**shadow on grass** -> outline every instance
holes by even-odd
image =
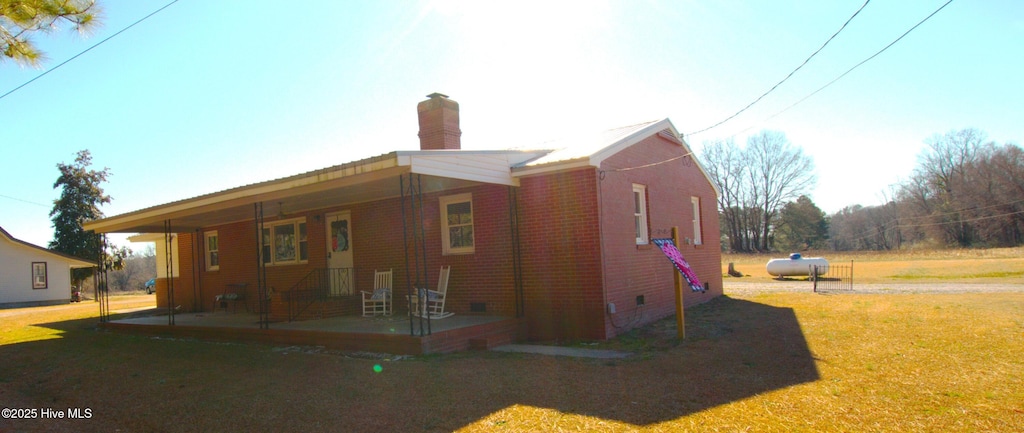
[[[611,348],[630,349],[638,352],[632,359],[621,361],[562,361],[533,357],[534,366],[519,365],[525,371],[541,372],[550,363],[551,374],[511,374],[520,389],[536,389],[532,394],[518,393],[519,398],[506,398],[503,404],[522,404],[641,425],[663,422],[770,391],[816,381],[820,378],[815,362],[793,310],[723,296],[686,311],[686,340],[676,340],[676,324],[674,316],[630,332],[607,345]],[[539,379],[532,383],[521,383],[535,378]],[[559,378],[559,371],[565,374],[565,379]]]
[[[1,394],[9,405],[93,407],[93,417],[87,424],[61,421],[76,430],[219,430],[224,412],[234,413],[232,430],[450,431],[470,426],[477,428],[548,429],[542,420],[523,420],[514,408],[526,406],[642,426],[667,421],[766,392],[819,380],[819,373],[793,310],[725,297],[686,310],[687,340],[676,341],[674,317],[636,330],[603,346],[637,351],[631,359],[614,361],[486,352],[426,356],[398,362],[353,358],[330,353],[303,354],[257,345],[230,345],[178,340],[163,340],[97,331],[95,318],[36,325],[64,331],[63,338],[1,346],[0,382],[9,390]],[[16,430],[51,427],[54,423],[17,423]]]

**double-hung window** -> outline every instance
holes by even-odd
[[[47,262],[32,262],[32,279],[33,289],[48,289],[48,283]]]
[[[646,192],[646,186],[637,184],[633,184],[632,191],[633,191],[634,217],[636,240],[636,245],[645,245],[649,243],[649,237],[647,213]]]
[[[294,264],[308,262],[308,246],[306,225],[305,218],[270,223],[262,231],[262,254],[263,262],[268,265]]]
[[[469,193],[440,197],[440,204],[442,235],[442,251],[444,255],[455,254],[470,254],[474,252],[474,231],[472,197]]]
[[[211,271],[219,270],[219,237],[217,231],[205,232],[206,256],[207,269]]]
[[[701,245],[702,243],[701,211],[700,202],[700,198],[693,196],[691,200],[693,215],[693,241],[694,245]]]

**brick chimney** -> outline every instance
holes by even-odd
[[[449,149],[458,150],[462,147],[460,141],[461,133],[459,125],[459,107],[456,101],[449,99],[447,95],[435,93],[426,96],[430,99],[421,102],[417,105],[419,126],[419,134],[421,150]]]

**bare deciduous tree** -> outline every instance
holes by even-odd
[[[787,202],[795,199],[806,192],[814,184],[813,161],[787,140],[783,133],[775,131],[763,131],[757,135],[750,137],[745,148],[741,149],[731,140],[718,140],[705,142],[702,157],[705,167],[720,189],[719,208],[723,226],[729,239],[729,248],[733,251],[745,252],[771,250],[772,231],[780,209]]]
[[[742,185],[745,168],[743,153],[731,138],[724,140],[706,141],[703,145],[703,162],[708,173],[715,180],[720,191],[718,198],[718,206],[721,216],[721,226],[725,229],[729,242],[729,249],[736,251],[744,251],[744,226],[740,217],[743,207],[745,190]]]
[[[936,135],[925,141],[927,148],[919,157],[919,163],[912,182],[920,213],[932,216],[934,230],[948,242],[963,247],[970,246],[974,240],[974,231],[967,211],[971,208],[966,200],[969,183],[967,169],[977,162],[977,156],[985,138],[983,132],[969,128],[958,131],[951,131],[943,135]]]
[[[747,160],[750,165],[747,172],[750,189],[756,204],[753,208],[760,210],[759,228],[761,232],[757,248],[762,251],[770,251],[769,237],[772,224],[784,204],[789,201],[796,199],[815,183],[812,160],[804,154],[801,149],[792,145],[782,132],[775,131],[763,131],[749,138],[746,150]]]

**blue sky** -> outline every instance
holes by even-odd
[[[463,149],[530,147],[580,131],[604,129],[668,117],[683,134],[701,130],[734,114],[783,78],[833,34],[865,1],[518,1],[514,2],[428,1],[319,1],[299,2],[179,0],[159,13],[0,100],[0,146],[5,164],[0,173],[0,225],[19,239],[44,246],[53,236],[48,213],[59,191],[53,189],[57,162],[72,162],[78,149],[90,149],[96,168],[109,167],[113,174],[104,188],[115,199],[102,210],[111,215],[397,150],[418,149],[415,105],[431,92],[443,92],[460,103]],[[1024,142],[1024,2],[1013,0],[956,0],[885,52],[801,103],[793,105],[878,51],[944,4],[946,0],[874,0],[820,53],[784,84],[739,116],[711,130],[685,137],[698,153],[705,140],[733,137],[739,143],[764,128],[781,131],[814,160],[818,182],[810,196],[828,214],[852,204],[878,205],[892,186],[909,177],[928,137],[956,129],[977,127],[998,143]],[[105,24],[86,39],[65,30],[34,37],[51,59],[38,70],[0,62],[0,94],[6,93],[165,5],[170,0],[101,0]]]

